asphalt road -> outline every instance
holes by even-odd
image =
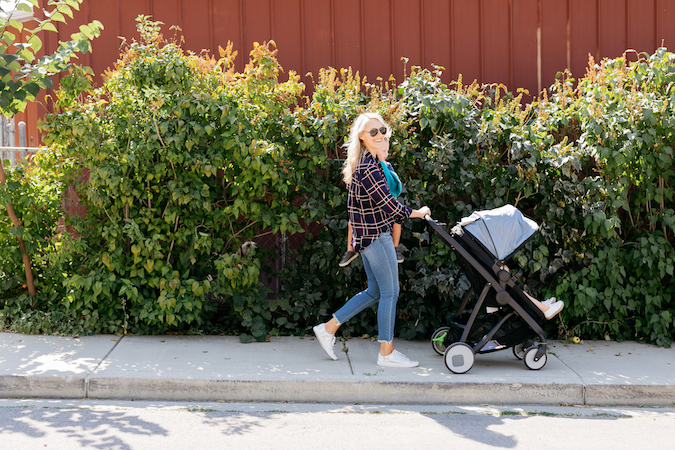
[[[5,450],[54,449],[136,449],[140,450],[197,449],[400,449],[459,448],[465,450],[494,448],[517,449],[553,449],[590,448],[597,450],[672,448],[675,441],[675,409],[556,407],[527,406],[353,405],[266,403],[184,403],[42,400],[13,400],[0,400],[0,449]]]

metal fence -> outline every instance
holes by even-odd
[[[27,159],[38,152],[40,148],[22,147],[0,147],[0,159],[4,160],[8,160],[10,164],[15,164],[19,161]]]
[[[26,124],[21,121],[17,124],[14,118],[8,118],[0,115],[0,159],[7,160],[12,164],[27,158],[39,151],[39,148],[33,147],[26,147]],[[15,146],[17,139],[17,133],[18,137],[19,146]]]

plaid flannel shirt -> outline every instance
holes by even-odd
[[[401,223],[410,216],[412,209],[400,203],[391,195],[384,175],[380,166],[367,150],[358,163],[352,177],[352,181],[348,186],[348,206],[349,220],[352,226],[352,245],[356,253],[362,251],[382,233],[391,230],[394,223]]]

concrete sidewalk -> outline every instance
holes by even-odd
[[[270,342],[243,344],[235,337],[211,336],[119,336],[103,335],[78,338],[0,333],[0,398],[85,398],[96,399],[186,401],[435,404],[519,404],[617,406],[675,406],[675,348],[666,349],[633,342],[586,341],[580,344],[549,342],[548,362],[539,372],[530,370],[508,350],[478,355],[471,370],[461,375],[453,374],[446,368],[442,357],[435,353],[428,341],[395,341],[396,348],[421,363],[414,369],[382,368],[376,365],[379,343],[353,338],[337,346],[339,361],[330,360],[313,337],[273,337]]]

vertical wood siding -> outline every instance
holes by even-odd
[[[230,40],[238,52],[237,69],[242,70],[254,42],[275,41],[279,50],[278,58],[285,70],[294,70],[302,76],[326,67],[345,68],[350,66],[373,81],[378,77],[404,79],[404,57],[409,59],[408,66],[415,65],[430,69],[433,64],[445,67],[444,82],[455,80],[461,73],[465,82],[502,83],[512,90],[524,88],[535,94],[553,83],[555,74],[567,68],[577,77],[584,75],[589,55],[597,59],[621,56],[627,49],[652,53],[661,45],[675,49],[675,0],[87,0],[69,25],[61,25],[59,39],[66,39],[82,22],[97,19],[105,25],[105,31],[93,42],[94,54],[84,56],[80,62],[91,66],[98,75],[112,65],[119,54],[121,35],[129,40],[137,38],[135,18],[142,13],[165,23],[164,34],[168,37],[175,35],[168,26],[179,25],[185,38],[185,48],[197,52],[205,49],[217,55],[219,46],[225,47]]]
[[[584,77],[590,54],[596,60],[620,56],[627,50],[652,53],[661,45],[675,51],[675,0],[86,0],[67,24],[59,24],[59,35],[44,34],[44,51],[53,51],[61,40],[68,40],[71,34],[77,32],[80,24],[100,19],[106,29],[92,42],[93,53],[81,56],[78,63],[92,67],[99,83],[100,76],[118,60],[123,36],[128,42],[137,38],[136,17],[142,13],[164,23],[163,32],[168,39],[184,35],[184,49],[200,52],[205,49],[214,55],[231,40],[237,53],[236,69],[242,71],[255,42],[276,41],[279,61],[286,72],[293,70],[311,87],[310,73],[316,75],[321,68],[351,68],[374,82],[379,76],[386,81],[392,74],[400,83],[412,65],[430,69],[435,65],[444,67],[442,80],[447,83],[461,76],[464,82],[501,83],[512,91],[523,87],[534,97],[554,82],[556,73],[569,69],[574,77]],[[36,121],[46,111],[42,105],[31,104],[21,116],[34,145],[40,145]],[[174,25],[182,28],[180,33],[168,28]],[[627,56],[635,60],[635,52]]]
[[[553,83],[556,73],[567,68],[576,76],[583,76],[589,55],[597,59],[620,56],[627,49],[650,53],[662,45],[675,48],[675,0],[140,0],[87,0],[77,17],[61,28],[61,39],[66,38],[81,21],[98,19],[106,26],[102,36],[94,42],[94,53],[85,57],[83,63],[90,64],[98,75],[111,66],[119,55],[120,35],[130,39],[136,37],[135,18],[142,13],[165,23],[165,35],[172,36],[169,26],[178,25],[185,37],[185,47],[196,52],[206,49],[213,53],[231,41],[238,52],[237,69],[242,70],[254,42],[274,40],[278,46],[280,63],[287,70],[294,70],[302,76],[326,67],[351,67],[374,81],[376,77],[403,79],[405,57],[409,59],[409,64],[430,68],[432,64],[445,67],[444,81],[455,80],[461,73],[465,82],[502,83],[512,90],[524,88],[535,94]]]
[[[447,83],[462,75],[464,82],[501,83],[511,90],[525,88],[534,96],[555,82],[555,74],[568,68],[574,77],[583,77],[590,55],[596,59],[619,57],[628,49],[652,54],[661,45],[675,51],[675,0],[86,0],[69,24],[60,24],[58,40],[66,40],[82,24],[97,19],[106,27],[100,37],[93,41],[93,53],[82,56],[78,62],[92,67],[97,77],[114,64],[120,53],[121,36],[130,40],[138,38],[135,18],[142,13],[164,23],[163,34],[172,39],[176,32],[168,29],[174,25],[179,26],[185,39],[184,48],[197,52],[204,49],[217,56],[219,46],[225,48],[230,40],[238,54],[236,62],[238,71],[242,71],[254,42],[275,41],[278,49],[278,58],[285,71],[294,70],[310,86],[309,72],[316,75],[321,68],[351,68],[374,82],[378,76],[385,80],[391,75],[401,82],[406,68],[402,58],[408,58],[407,71],[413,65],[431,69],[433,64],[444,67],[443,81]],[[56,36],[49,34],[45,38],[45,48],[52,51],[57,44]]]

